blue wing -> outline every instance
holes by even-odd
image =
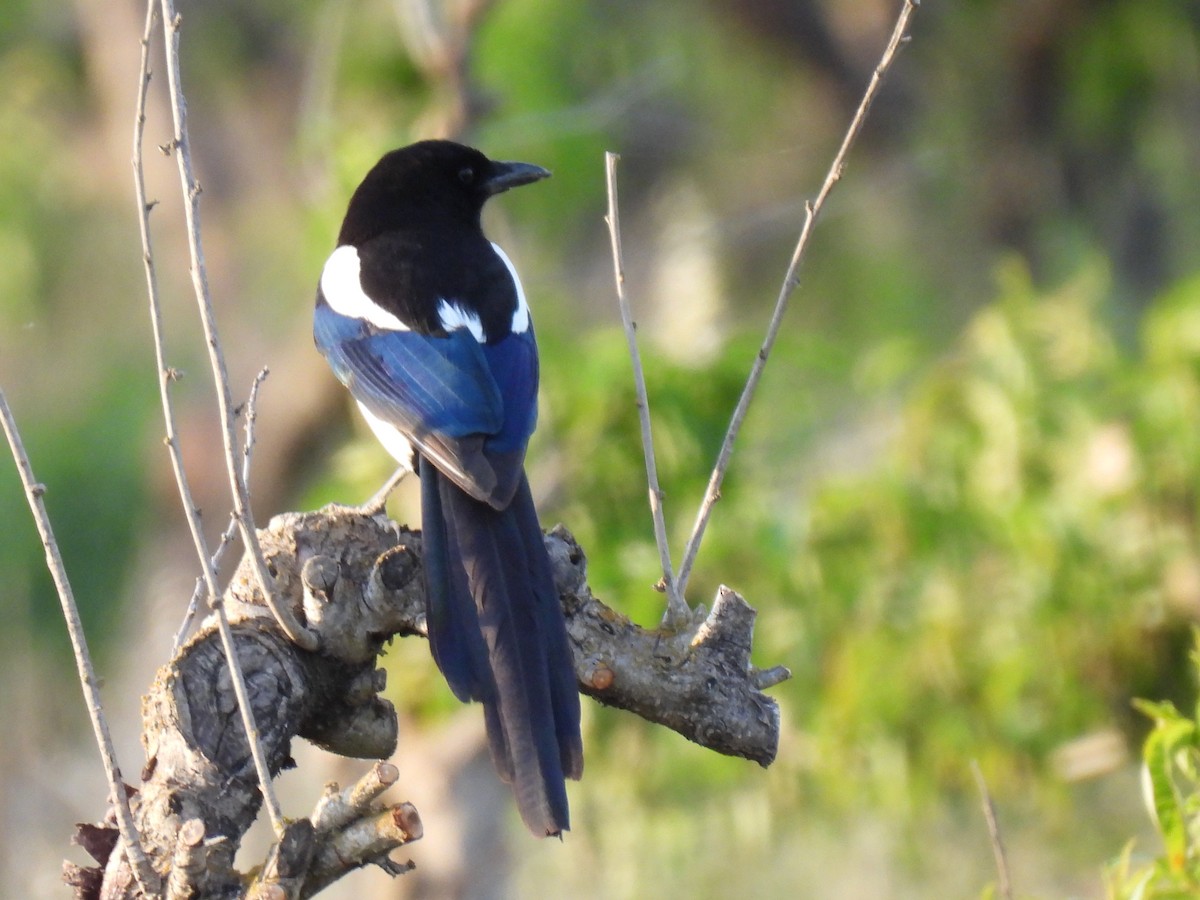
[[[396,427],[450,479],[471,495],[499,509],[507,506],[519,481],[527,441],[536,424],[537,352],[532,331],[511,335],[490,344],[481,344],[464,328],[440,337],[409,331],[382,331],[359,319],[341,315],[319,301],[314,318],[314,339],[336,375],[372,414]]]

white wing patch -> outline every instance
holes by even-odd
[[[508,270],[513,281],[517,296],[517,307],[512,317],[511,328],[512,333],[522,333],[528,330],[530,326],[530,314],[525,294],[519,277],[513,264],[505,252],[496,244],[492,242],[492,247]]]
[[[393,314],[380,307],[363,291],[360,278],[360,262],[356,248],[350,245],[342,245],[337,248],[328,259],[322,271],[320,286],[326,301],[333,310],[341,315],[363,320],[381,330],[410,331],[408,327]]]
[[[337,313],[349,317],[363,320],[382,330],[407,331],[412,330],[397,317],[374,302],[362,289],[360,277],[360,263],[356,247],[344,245],[337,248],[327,260],[321,275],[320,286],[327,303]],[[440,300],[437,311],[441,326],[447,331],[465,328],[481,343],[486,339],[479,316],[451,301]],[[531,320],[528,305],[521,281],[511,260],[499,246],[493,243],[492,247],[507,269],[512,279],[517,296],[517,304],[510,326],[513,333],[523,333],[529,329]]]
[[[482,343],[486,340],[481,321],[475,313],[464,310],[461,306],[456,303],[445,300],[439,300],[437,311],[440,322],[444,330],[449,331],[465,328],[470,332],[477,342]]]

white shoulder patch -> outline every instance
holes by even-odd
[[[515,333],[522,333],[528,330],[530,326],[530,316],[529,309],[521,281],[513,264],[501,247],[493,242],[491,246],[508,270],[513,281],[517,296],[517,307],[512,317],[511,330]]]
[[[350,245],[341,245],[333,252],[326,262],[321,275],[320,286],[327,303],[336,312],[344,316],[364,320],[377,328],[385,330],[406,331],[411,330],[393,314],[378,306],[362,289],[360,277],[360,262],[356,248]]]
[[[464,310],[459,304],[444,299],[439,301],[437,309],[438,316],[443,329],[447,331],[452,331],[465,328],[470,332],[477,342],[482,343],[486,340],[481,321],[475,313]]]

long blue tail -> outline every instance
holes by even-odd
[[[555,835],[570,827],[564,778],[580,778],[583,766],[579,698],[563,616],[527,479],[523,476],[510,506],[499,511],[468,496],[422,457],[420,467],[429,638],[434,658],[457,697],[482,702],[492,757],[501,778],[512,784],[522,818],[535,835]]]

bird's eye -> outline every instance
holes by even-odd
[[[470,185],[474,181],[475,173],[473,169],[469,167],[461,169],[458,173],[458,177],[461,183],[465,185]]]

